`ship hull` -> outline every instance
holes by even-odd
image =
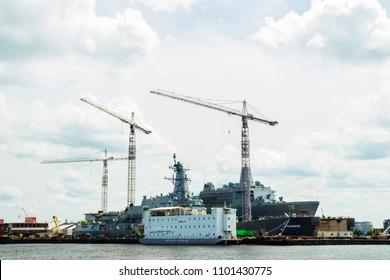
[[[222,239],[162,239],[164,238],[156,239],[150,239],[144,238],[139,240],[140,243],[146,245],[214,245],[225,244],[229,241],[228,240]]]
[[[283,202],[276,202],[268,203],[256,204],[256,201],[252,201],[251,204],[252,219],[256,219],[260,217],[271,216],[281,216],[287,214],[290,216],[314,216],[319,206],[319,201],[305,201]],[[237,216],[240,218],[242,215],[242,207],[241,200],[233,201],[231,193],[217,192],[201,192],[200,197],[203,201],[204,205],[209,209],[213,207],[221,207],[225,206],[231,207],[237,209]]]
[[[272,216],[276,216],[286,214],[290,216],[297,215],[314,216],[316,212],[319,205],[319,201],[301,201],[297,202],[292,202],[274,203],[270,203],[262,205],[252,205],[252,217]]]
[[[285,214],[292,216],[315,216],[315,214],[319,205],[319,201],[302,201],[300,202],[296,202],[274,203],[268,203],[261,205],[252,205],[251,209],[252,213],[252,218],[255,219],[262,217],[269,216],[281,216]],[[230,205],[237,210],[237,216],[240,217],[242,216],[242,205]],[[213,207],[219,207],[218,205],[205,202],[205,206],[209,209]]]
[[[320,217],[267,217],[262,219],[246,222],[237,222],[237,231],[243,230],[247,232],[251,232],[255,236],[274,236],[278,235],[291,236],[316,236],[320,222]]]
[[[289,222],[286,227],[282,233],[282,235],[289,236],[316,236],[318,228],[320,224],[321,218],[319,217],[291,217]]]
[[[247,234],[255,236],[274,236],[282,233],[288,223],[290,218],[284,216],[282,217],[266,217],[258,220],[254,220],[245,222],[238,222],[236,226],[237,228],[237,233],[241,233],[243,235]]]

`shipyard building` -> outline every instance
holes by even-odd
[[[364,234],[365,236],[372,228],[373,230],[373,226],[371,222],[367,221],[362,221],[364,222],[355,222],[355,224],[354,229],[361,230]]]

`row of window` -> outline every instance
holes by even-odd
[[[161,221],[177,221],[177,218],[172,217],[169,217],[165,218],[161,218]],[[201,217],[194,217],[193,220],[201,220]],[[154,218],[150,218],[152,219],[148,219],[150,220],[148,221],[152,220],[154,223],[155,219]],[[160,221],[160,219],[158,218],[156,218],[156,221]],[[211,220],[211,216],[210,218],[209,216],[207,220]],[[203,217],[203,220],[206,220],[206,217]],[[213,220],[215,220],[215,217],[213,217]],[[192,218],[187,219],[190,221],[191,219]]]
[[[173,236],[167,235],[163,233],[162,234],[158,233],[152,233],[146,236],[151,237],[158,237],[173,238],[177,238],[177,236]],[[207,237],[214,236],[215,238],[216,234],[216,233],[207,233],[209,234],[204,234],[203,237]],[[190,237],[188,238],[192,237],[195,237],[195,233],[193,233],[192,236],[179,236],[179,237],[183,238]],[[199,233],[199,236],[202,237],[202,233]]]
[[[164,228],[167,229],[173,229],[173,228],[177,229],[178,227],[177,225],[173,227],[172,225],[170,226],[162,226],[163,230]],[[195,225],[191,227],[191,225],[188,225],[188,228],[196,228],[197,226]],[[179,228],[187,228],[187,225],[182,226],[181,224]],[[147,228],[152,228],[154,227],[148,226],[144,227]],[[201,225],[198,225],[198,228],[201,228]],[[206,225],[203,225],[203,228],[206,228]],[[210,225],[208,225],[208,228],[210,228]],[[213,228],[215,228],[215,225],[213,225]]]
[[[11,224],[9,225],[13,228],[28,228],[26,227],[31,228],[41,227],[45,227],[49,226],[47,224],[37,223],[28,223],[30,224],[22,223],[14,223],[16,224]]]

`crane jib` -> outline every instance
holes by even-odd
[[[243,117],[247,119],[256,121],[271,125],[272,126],[274,126],[279,123],[275,121],[270,121],[268,120],[255,117],[251,114],[246,113],[246,107],[245,102],[244,100],[243,113],[238,110],[231,108],[226,107],[221,105],[209,102],[201,99],[188,96],[181,95],[176,93],[170,92],[163,90],[152,90],[151,93],[175,99],[194,104],[213,109],[221,111],[226,113]]]
[[[134,114],[133,112],[132,114],[132,118],[131,120],[109,109],[98,103],[83,97],[84,98],[80,98],[80,100],[108,114],[112,116],[117,118],[123,122],[128,124],[139,130],[140,130],[146,134],[150,134],[152,132],[151,131],[144,128],[135,123],[133,118]]]

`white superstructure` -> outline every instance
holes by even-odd
[[[206,214],[206,208],[187,208],[177,206],[173,207],[165,207],[149,209],[145,210],[144,217],[144,238],[140,240],[142,244],[212,244],[227,243],[224,241],[236,239],[236,209],[228,208],[212,208],[210,214]]]

